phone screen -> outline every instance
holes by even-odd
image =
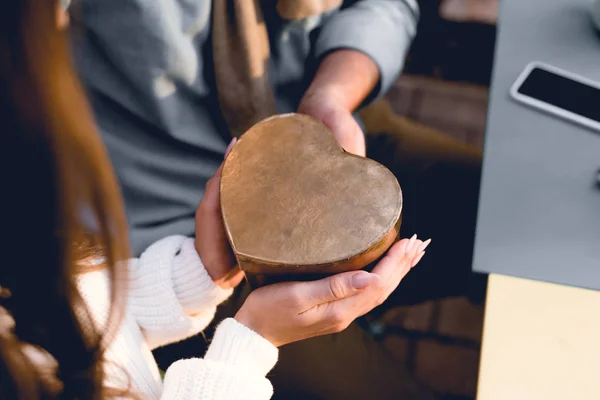
[[[575,81],[571,79],[540,68],[535,67],[518,89],[518,93],[589,119],[593,120],[600,123],[600,89]]]

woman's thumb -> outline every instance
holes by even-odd
[[[333,275],[324,279],[318,281],[307,283],[313,286],[313,292],[311,297],[312,307],[321,304],[339,300],[352,296],[372,285],[379,278],[376,274],[372,274],[365,271],[358,271],[354,272],[350,272]]]

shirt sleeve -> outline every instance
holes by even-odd
[[[177,361],[169,367],[165,374],[162,400],[184,400],[188,399],[217,400],[266,400],[271,398],[273,394],[273,388],[266,376],[276,363],[278,356],[278,349],[265,339],[253,331],[242,325],[233,319],[226,319],[218,327],[209,349],[203,359],[197,358]]]
[[[330,19],[325,22],[319,33],[315,43],[315,56],[320,59],[332,51],[342,49],[352,49],[362,52],[371,58],[378,66],[380,73],[380,82],[372,98],[386,93],[402,71],[406,56],[416,32],[419,15],[419,8],[416,0],[363,0],[354,2],[349,6],[332,15]]]
[[[130,277],[129,288],[129,306],[151,349],[186,339],[197,334],[207,327],[214,317],[216,307],[232,294],[233,289],[225,290],[215,285],[202,263],[195,249],[193,239],[182,236],[171,236],[157,242],[148,248],[139,259],[132,260],[129,264]]]

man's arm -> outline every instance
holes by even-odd
[[[380,73],[374,61],[365,54],[355,50],[338,50],[328,55],[320,65],[314,79],[302,100],[298,112],[310,115],[321,121],[331,129],[341,145],[346,151],[363,156],[366,152],[364,136],[360,127],[352,115],[352,113],[375,88],[380,80]]]
[[[316,41],[315,47],[316,57],[321,60],[315,76],[300,105],[299,112],[311,115],[328,125],[346,150],[364,156],[365,152],[364,138],[361,129],[351,115],[353,111],[367,100],[371,100],[384,93],[389,89],[402,70],[406,54],[415,35],[419,12],[416,0],[364,0],[356,1],[333,16],[323,27]]]

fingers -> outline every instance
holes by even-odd
[[[220,179],[224,162],[222,162],[209,182],[212,181],[220,182]],[[234,146],[237,142],[237,138],[234,138],[229,144],[226,149],[225,156],[224,154],[224,159],[225,161],[231,152]]]
[[[226,150],[224,158],[225,158],[226,160],[230,153],[233,148],[233,147],[237,142],[237,138],[233,138],[231,142],[229,144]]]
[[[405,267],[412,268],[417,264],[425,253],[425,251],[431,242],[431,238],[424,242],[418,239],[416,235],[414,235],[409,239],[403,239],[397,243],[391,248],[383,259],[377,264],[373,270],[373,272],[381,276],[386,281],[394,275],[398,270],[402,271]]]
[[[210,178],[209,183],[217,181],[217,185],[220,181],[221,175],[224,162],[222,162],[211,179]],[[234,138],[229,144],[226,149],[226,151],[224,157],[225,161],[231,152],[234,146],[237,142],[237,138]]]
[[[363,291],[367,288],[375,283],[380,279],[377,275],[369,273],[365,271],[357,271],[338,274],[317,281],[297,283],[297,297],[304,303],[302,307],[302,312],[321,305],[343,299],[354,295]]]
[[[233,264],[227,272],[221,277],[217,280],[215,282],[218,286],[224,289],[231,289],[236,287],[243,281],[245,277],[245,273],[241,270],[237,264]],[[234,256],[232,260],[235,260]]]
[[[412,243],[410,239],[402,239],[393,246],[390,249],[384,258],[373,268],[372,272],[380,276],[384,282],[389,282],[393,278],[394,274],[398,268],[399,260],[406,255]]]
[[[404,239],[392,247],[386,256],[372,271],[381,276],[386,285],[377,301],[380,304],[387,299],[398,286],[402,280],[410,270],[413,267],[418,263],[425,253],[425,250],[431,241],[421,242],[415,235],[409,239]]]
[[[410,239],[403,239],[391,248],[388,253],[373,270],[373,274],[380,276],[382,285],[379,286],[373,285],[368,290],[353,297],[347,298],[330,304],[330,312],[335,316],[350,312],[356,318],[369,312],[374,308],[383,303],[398,286],[401,281],[411,268],[417,263],[424,252],[430,241],[422,242],[415,235]],[[343,327],[344,323],[339,326]]]
[[[371,273],[361,271],[339,274],[315,282],[295,283],[297,304],[301,304],[302,312],[298,314],[307,323],[316,323],[320,321],[324,323],[322,334],[338,332],[342,331],[356,318],[367,313],[380,304],[395,290],[405,275],[420,259],[431,241],[421,242],[415,235],[410,239],[403,239],[391,248],[387,255],[381,260]]]
[[[344,150],[350,153],[364,157],[366,154],[365,136],[361,128],[351,115],[349,116],[344,116],[337,126],[330,127],[334,133],[338,141]]]
[[[418,264],[424,255],[425,254],[425,250],[429,245],[430,244],[432,239],[428,239],[428,240],[422,243],[417,252],[417,255],[413,261],[411,267],[412,268]]]
[[[422,246],[423,242],[418,239],[416,235],[413,235],[409,241],[403,254],[399,254],[395,260],[396,262],[396,267],[392,278],[388,285],[387,289],[384,293],[384,298],[380,301],[382,302],[397,288],[401,281],[411,269],[414,261],[418,254],[419,250]]]
[[[351,304],[353,300],[348,298],[363,292],[368,288],[370,290],[360,295],[365,299],[355,299],[361,303],[365,313],[385,300],[393,292],[410,269],[419,261],[430,241],[422,242],[415,235],[410,239],[404,239],[395,244],[388,253],[376,266],[370,274],[365,271],[352,272],[335,275],[318,281],[299,284],[299,290],[306,291],[298,296],[307,299],[302,311],[312,309],[323,309],[323,305],[341,303],[334,308],[345,307]],[[341,302],[345,299],[349,300]]]
[[[209,179],[206,185],[205,192],[200,206],[210,209],[218,209],[220,201],[220,182],[223,165],[222,162],[211,179]],[[237,142],[237,138],[234,138],[229,144],[226,150],[225,156],[225,160],[229,155],[234,146]]]

